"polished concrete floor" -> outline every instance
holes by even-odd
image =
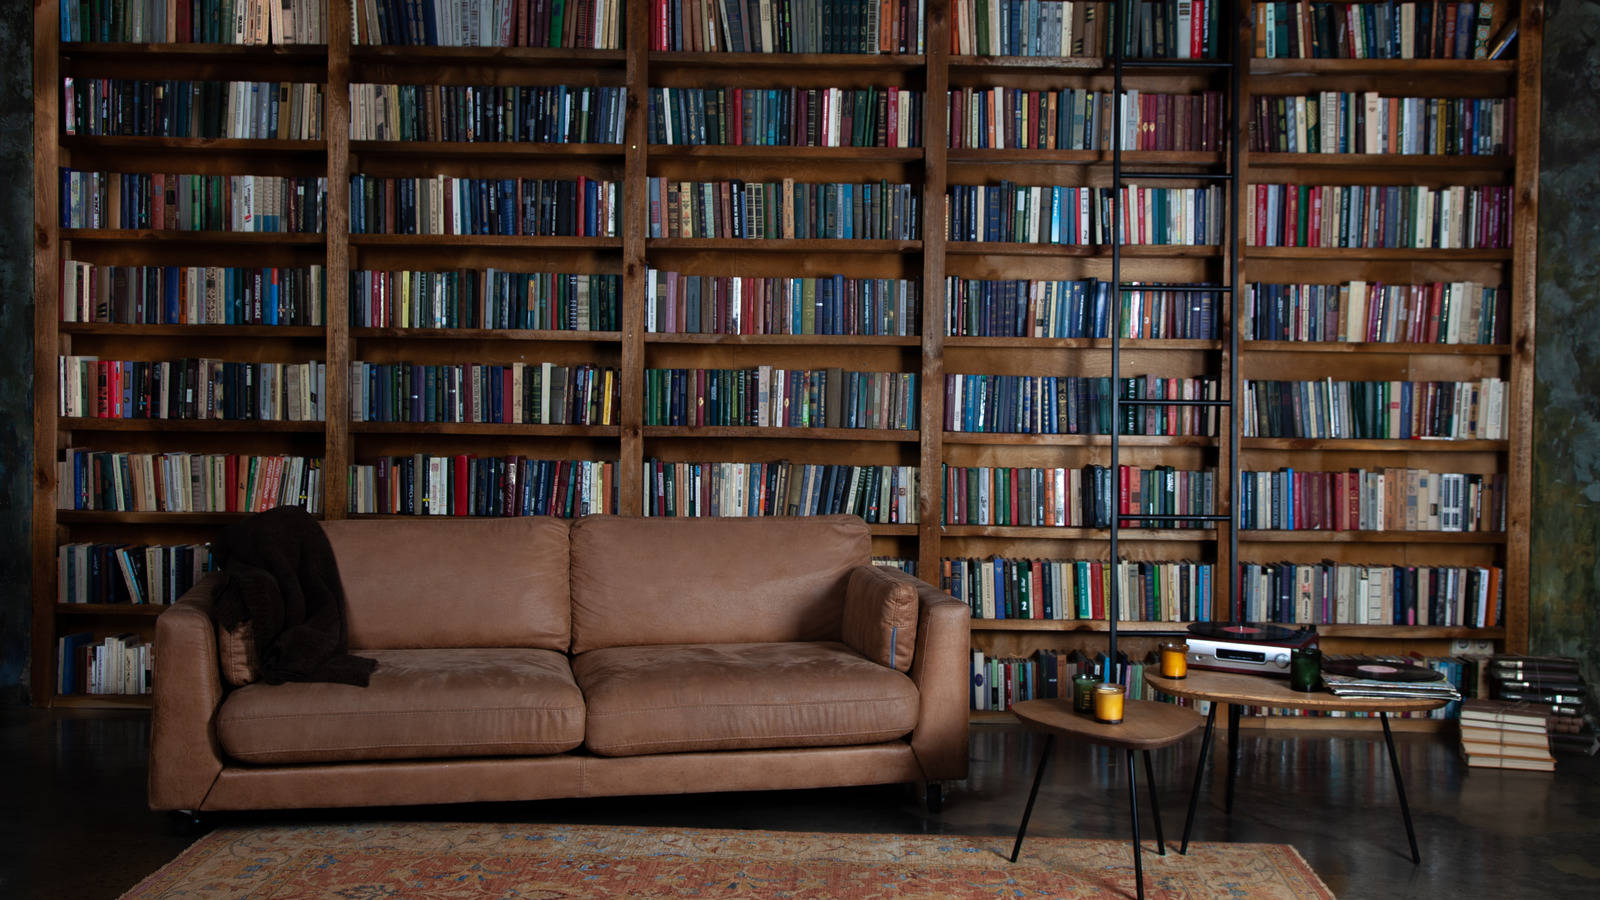
[[[1396,735],[1423,860],[1411,863],[1381,734],[1260,732],[1246,729],[1241,740],[1241,778],[1234,813],[1227,817],[1208,783],[1196,825],[1195,840],[1290,842],[1340,897],[1600,897],[1600,760],[1563,756],[1554,775],[1466,769],[1448,740],[1432,735]],[[0,717],[0,898],[112,898],[181,852],[194,836],[179,833],[165,816],[146,810],[144,781],[148,720],[143,714],[8,709]],[[585,823],[909,833],[1014,834],[1043,739],[1014,727],[978,726],[973,729],[970,779],[948,786],[944,812],[931,816],[903,786],[350,811],[295,812],[221,818],[220,823],[368,818]],[[1035,836],[1125,837],[1128,825],[1122,756],[1057,742],[1029,833]],[[1168,836],[1179,832],[1198,750],[1198,737],[1155,758]],[[1210,778],[1220,788],[1220,768]]]

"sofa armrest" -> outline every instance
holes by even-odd
[[[952,780],[968,776],[971,664],[969,606],[941,590],[902,571],[884,568],[889,574],[916,587],[919,605],[915,649],[909,674],[920,692],[920,710],[917,724],[909,741],[927,780]]]
[[[153,665],[154,701],[148,771],[148,803],[155,810],[198,810],[224,765],[213,722],[224,695],[211,609],[225,578],[219,572],[206,576],[157,618]]]

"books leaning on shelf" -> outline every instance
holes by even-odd
[[[1423,284],[1386,284],[1379,282],[1353,281],[1342,284],[1250,284],[1248,298],[1241,311],[1241,332],[1248,340],[1466,344],[1509,343],[1509,290],[1470,282],[1435,282]]]
[[[946,374],[946,430],[951,432],[1055,434],[1111,434],[1112,383],[1110,377]],[[1215,435],[1217,426],[1216,407],[1185,405],[1123,405],[1119,433],[1127,435]],[[1219,384],[1212,378],[1165,378],[1152,375],[1121,378],[1121,399],[1144,400],[1164,399],[1185,400],[1215,399]]]
[[[1446,97],[1442,98],[1385,96],[1376,91],[1358,92],[1323,91],[1306,95],[1255,95],[1252,99],[1252,122],[1249,150],[1255,152],[1349,154],[1502,155],[1514,150],[1515,98]]]
[[[1366,565],[1241,562],[1240,567],[1241,602],[1245,621],[1311,624],[1407,625],[1486,628],[1503,625],[1505,580],[1502,567],[1481,567]]]
[[[176,601],[211,569],[210,544],[160,545],[138,545],[78,542],[59,545],[57,559],[58,602],[64,604],[111,604],[166,605]]]
[[[606,461],[529,459],[521,456],[479,457],[474,455],[434,456],[422,454],[380,458],[374,462],[350,465],[349,512],[355,514],[383,514],[453,516],[555,516],[569,518],[596,513],[616,513],[616,462]]]
[[[454,0],[352,0],[352,43],[419,46],[620,49],[623,35],[623,0],[485,0],[465,4]]]
[[[1166,188],[1129,185],[1119,188],[1019,185],[1003,180],[998,185],[948,185],[944,218],[948,238],[960,242],[972,241],[1074,245],[1110,244],[1112,233],[1121,236],[1124,244],[1157,245],[1218,245],[1225,234],[1225,195],[1220,187]],[[1114,194],[1120,190],[1122,221],[1112,223]]]
[[[898,87],[749,89],[733,88],[650,88],[649,93],[648,141],[654,145],[713,145],[912,148],[921,146],[923,93]]]
[[[309,176],[215,175],[87,172],[61,168],[61,228],[144,229],[175,231],[322,233],[325,225],[326,178]]]
[[[761,277],[693,275],[648,269],[646,283],[645,331],[652,333],[840,335],[914,336],[920,320],[920,282],[914,279],[850,278],[840,275],[817,277]]]
[[[432,422],[565,425],[611,425],[616,423],[618,381],[615,368],[584,364],[571,366],[543,363],[432,365],[416,363],[370,363],[354,360],[350,366],[351,421],[358,422]]]
[[[997,86],[952,88],[947,96],[951,148],[1110,150],[1116,117],[1111,107],[1112,92],[1074,88],[1033,90]],[[1221,92],[1209,91],[1187,94],[1155,93],[1131,89],[1122,94],[1123,149],[1127,150],[1216,152],[1223,146]]]
[[[483,270],[427,271],[352,271],[349,300],[352,327],[419,329],[515,329],[575,331],[619,331],[622,276],[602,274],[510,272],[491,269]]]
[[[1068,281],[975,280],[951,276],[946,278],[947,336],[1106,339],[1112,335],[1111,283],[1092,278]],[[1120,292],[1122,338],[1215,340],[1219,333],[1217,318],[1218,299],[1227,289],[1203,284],[1137,284]]]
[[[326,304],[325,269],[320,265],[303,268],[270,268],[159,266],[114,266],[64,259],[62,265],[60,312],[62,322],[137,324],[322,326]]]
[[[789,428],[839,428],[916,430],[918,408],[917,373],[848,371],[838,368],[810,370],[781,369],[766,365],[743,369],[646,369],[644,402],[645,424],[655,426],[729,426]]]
[[[1447,249],[1500,249],[1510,247],[1512,187],[1508,185],[1479,185],[1475,186],[1262,184],[1250,186],[1251,196],[1243,200],[1248,214],[1244,232],[1250,246],[1264,247]]]
[[[925,3],[920,0],[681,0],[648,0],[651,4],[651,50],[664,51],[760,53],[921,54],[923,49]]]
[[[1380,469],[1353,469],[1343,472],[1311,472],[1288,469],[1240,472],[1240,528],[1263,530],[1310,530],[1504,532],[1506,513],[1506,479],[1504,473],[1451,473],[1393,467]]]
[[[989,657],[982,649],[974,649],[971,673],[971,708],[976,711],[1007,711],[1017,702],[1032,699],[1071,698],[1073,676],[1087,674],[1102,682],[1107,669],[1112,671],[1111,681],[1124,685],[1131,699],[1162,699],[1172,703],[1176,699],[1159,694],[1143,680],[1150,660],[1133,660],[1125,653],[1118,653],[1114,663],[1103,651],[1091,658],[1080,650],[1062,651],[1041,649],[1026,657]]]
[[[1517,769],[1536,771],[1554,771],[1555,761],[1550,752],[1550,739],[1547,733],[1547,716],[1534,705],[1487,699],[1467,699],[1462,702],[1460,717],[1461,750],[1470,767]]]
[[[326,40],[327,0],[193,0],[189,3],[166,0],[121,0],[112,4],[93,0],[60,0],[62,42],[209,43],[244,45],[325,44]]]
[[[63,130],[66,135],[301,140],[309,141],[322,139],[323,85],[308,83],[221,81],[150,81],[66,76],[63,80]]]
[[[153,668],[152,645],[136,634],[109,635],[98,641],[89,631],[61,635],[57,640],[57,695],[138,695],[151,693]]]
[[[322,459],[296,456],[258,456],[231,454],[153,453],[102,451],[67,448],[57,466],[58,509],[125,512],[258,512],[282,505],[298,506],[314,514],[322,511]]]
[[[1511,2],[1455,2],[1435,0],[1377,3],[1295,2],[1263,2],[1254,4],[1256,58],[1410,59],[1473,59],[1494,58],[1489,39],[1508,18]]]
[[[647,458],[644,468],[644,507],[646,516],[718,516],[735,517],[851,514],[873,524],[913,524],[917,522],[918,482],[917,467],[800,464],[783,461],[764,463],[717,462],[671,462]]]
[[[146,419],[321,421],[325,418],[323,404],[326,392],[325,363],[250,363],[203,359],[187,359],[157,362],[100,360],[94,357],[68,356],[59,358],[59,415],[67,417]]]
[[[361,83],[351,85],[351,141],[587,143],[618,144],[623,140],[626,87],[605,87],[502,85],[486,86]]]
[[[1112,578],[1116,578],[1122,605],[1118,618],[1130,621],[1208,621],[1212,591],[1212,564],[1192,562],[1141,562],[1122,560],[1114,566],[1104,560],[1018,559],[995,557],[987,559],[942,559],[942,583],[946,592],[970,605],[974,619],[1106,620]]]
[[[1506,437],[1508,412],[1505,380],[1492,378],[1461,382],[1335,381],[1330,378],[1324,381],[1243,381],[1241,412],[1244,437],[1347,439],[1501,440]]]
[[[779,182],[683,182],[653,176],[648,179],[649,238],[816,239],[913,240],[919,236],[921,192],[908,184],[876,183],[802,183],[787,178]]]
[[[1108,467],[1091,464],[1082,468],[964,467],[942,466],[943,524],[1107,528],[1116,517],[1124,528],[1144,527],[1142,519],[1126,517],[1140,513],[1151,515],[1212,515],[1215,501],[1215,471],[1182,471],[1169,467],[1121,467],[1115,478]],[[1199,528],[1204,522],[1163,519],[1149,527]]]
[[[351,234],[577,236],[582,237],[616,237],[621,217],[619,184],[580,176],[574,179],[474,179],[441,175],[410,178],[392,178],[357,174],[351,176],[350,224]]]

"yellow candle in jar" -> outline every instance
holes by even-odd
[[[1170,642],[1161,644],[1160,651],[1160,672],[1163,677],[1175,679],[1185,678],[1187,673],[1187,644],[1178,642]]]
[[[1116,684],[1101,684],[1096,687],[1094,698],[1094,718],[1100,722],[1110,724],[1120,723],[1123,719],[1124,711],[1124,687]]]

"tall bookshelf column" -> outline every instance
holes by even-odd
[[[929,4],[927,11],[925,54],[923,219],[922,224],[921,408],[919,412],[920,438],[918,577],[936,586],[940,582],[942,513],[941,476],[944,420],[945,254],[947,237],[945,219],[948,133],[947,108],[951,0]]]
[[[348,507],[348,476],[351,457],[349,383],[350,359],[349,270],[350,195],[349,162],[351,23],[350,0],[329,0],[328,67],[325,103],[324,136],[327,148],[326,231],[326,297],[325,306],[326,352],[324,484],[322,514],[327,519],[344,518]]]
[[[643,447],[644,335],[647,270],[646,239],[648,228],[647,166],[648,158],[648,71],[650,4],[632,1],[625,6],[625,81],[628,91],[625,120],[622,198],[622,258],[623,272],[620,358],[618,376],[620,384],[618,487],[618,515],[640,515],[643,511]]]
[[[46,706],[54,701],[55,630],[57,515],[56,502],[57,408],[58,300],[61,254],[59,224],[58,121],[60,77],[59,24],[51,15],[36,12],[33,35],[34,157],[34,234],[33,499],[31,511],[32,579],[32,632],[30,684],[33,703]]]

